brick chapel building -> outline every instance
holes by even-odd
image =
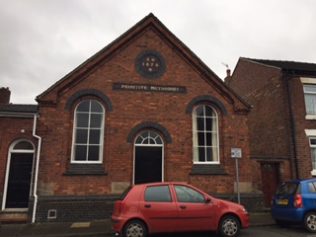
[[[231,77],[226,78],[226,83],[243,97],[252,107],[251,113],[249,113],[250,149],[250,159],[257,163],[253,177],[254,182],[259,185],[258,189],[262,190],[265,196],[266,204],[269,205],[272,196],[276,189],[278,183],[285,180],[297,178],[309,178],[316,175],[316,64],[308,63],[285,61],[244,58],[240,58]]]
[[[150,14],[117,39],[90,58],[45,91],[36,98],[38,105],[19,105],[9,104],[6,98],[0,107],[0,151],[1,173],[0,182],[2,201],[1,218],[14,218],[14,213],[18,212],[34,222],[86,220],[107,217],[111,211],[111,204],[114,198],[130,185],[147,182],[170,181],[181,181],[190,183],[199,187],[210,193],[229,196],[235,194],[235,163],[231,156],[231,148],[240,148],[242,152],[240,163],[240,189],[242,193],[253,193],[251,174],[252,165],[249,156],[249,145],[247,119],[250,106],[238,96],[187,47],[154,16]],[[3,92],[8,95],[8,89],[2,88]],[[13,193],[24,193],[17,196]]]

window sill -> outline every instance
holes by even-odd
[[[67,170],[64,174],[66,176],[87,175],[107,175],[107,173],[104,168],[102,164],[70,164]]]
[[[306,115],[305,118],[307,120],[316,120],[316,115]]]
[[[221,165],[217,164],[193,164],[192,169],[190,175],[227,175],[226,171],[224,169]]]

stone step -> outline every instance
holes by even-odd
[[[0,212],[0,222],[3,223],[25,223],[29,222],[29,217],[27,213],[25,212]]]

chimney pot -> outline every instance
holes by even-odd
[[[226,70],[226,74],[227,74],[225,78],[224,79],[225,84],[229,86],[230,83],[232,78],[231,75],[231,70],[229,68]]]
[[[227,77],[231,77],[231,70],[229,69],[226,70]]]

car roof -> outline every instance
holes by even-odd
[[[177,182],[171,181],[173,182],[155,182],[151,183],[137,184],[133,186],[149,186],[164,185],[187,185],[191,186],[186,182]]]
[[[316,182],[316,178],[309,178],[307,179],[298,179],[286,181],[285,183],[303,183],[307,182],[314,181]]]

